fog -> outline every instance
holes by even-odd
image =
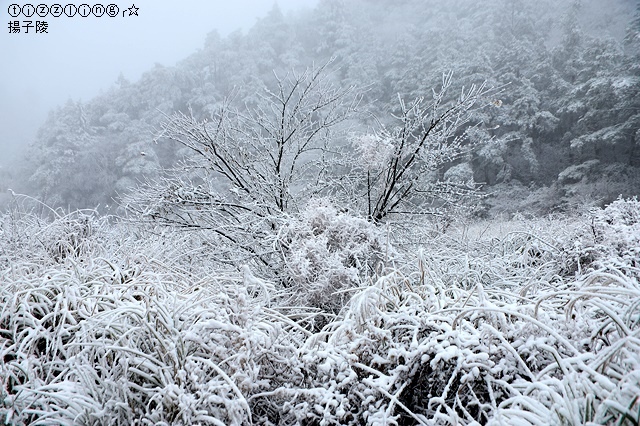
[[[453,71],[452,87],[442,102],[452,102],[456,91],[484,83],[500,89],[487,100],[492,107],[483,109],[481,122],[466,143],[479,145],[469,155],[440,165],[439,177],[479,181],[496,197],[485,208],[487,214],[532,210],[542,213],[591,203],[601,205],[622,195],[634,196],[640,186],[640,153],[637,137],[640,90],[640,9],[630,0],[537,0],[486,0],[480,4],[471,0],[278,0],[246,0],[232,3],[186,1],[177,6],[164,0],[119,4],[119,16],[36,18],[48,22],[48,33],[10,33],[16,19],[23,28],[26,17],[10,17],[10,1],[1,0],[7,26],[0,40],[2,59],[0,93],[0,209],[11,199],[7,187],[51,205],[68,209],[118,205],[122,196],[137,188],[140,182],[162,176],[186,155],[172,143],[152,143],[165,114],[189,110],[198,121],[210,118],[231,94],[240,113],[265,102],[256,95],[275,86],[274,72],[280,76],[334,60],[328,68],[326,77],[335,87],[351,88],[362,97],[362,110],[348,114],[353,132],[370,132],[379,124],[393,126],[403,103],[419,97],[429,101],[442,84],[442,75]],[[344,138],[330,138],[341,149],[350,149]]]
[[[48,34],[36,34],[32,28],[28,33],[10,34],[8,28],[9,21],[28,18],[10,18],[7,7],[15,2],[2,0],[0,10],[5,26],[0,37],[1,76],[0,83],[0,167],[11,167],[35,136],[38,128],[46,118],[48,111],[70,99],[86,101],[110,87],[121,74],[130,81],[136,81],[143,72],[158,63],[168,67],[202,47],[207,33],[215,29],[223,37],[236,30],[245,31],[276,4],[270,0],[205,1],[187,0],[178,3],[165,0],[140,0],[133,3],[138,8],[138,16],[128,16],[130,4],[116,3],[126,16],[117,18],[101,17],[54,17],[38,18],[48,22]],[[314,6],[318,0],[279,0],[277,4],[285,14]],[[49,0],[43,4],[56,4]]]

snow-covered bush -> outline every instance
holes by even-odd
[[[63,263],[68,259],[80,260],[89,257],[104,240],[104,229],[107,225],[109,217],[100,216],[96,210],[85,210],[66,213],[60,210],[47,209],[44,213],[36,213],[34,209],[26,210],[30,200],[24,199],[24,204],[19,206],[15,205],[0,218],[0,262],[11,262],[11,259],[23,259],[27,257],[34,261],[46,263]]]
[[[352,296],[354,288],[369,284],[368,278],[373,277],[383,266],[384,261],[389,258],[391,248],[385,242],[380,229],[364,219],[352,216],[346,212],[340,212],[326,199],[311,200],[300,215],[292,219],[279,236],[278,243],[285,263],[283,270],[285,284],[292,292],[294,304],[317,308],[336,315]]]
[[[503,240],[457,247],[457,261],[448,257],[453,244],[434,240],[434,247],[419,254],[418,271],[409,275],[392,272],[355,296],[343,316],[325,328],[325,332],[309,339],[302,359],[310,372],[307,385],[294,400],[300,423],[311,420],[321,424],[610,424],[627,419],[631,425],[638,420],[638,368],[640,364],[639,345],[635,336],[640,328],[640,288],[637,281],[614,271],[595,271],[577,278],[571,275],[564,278],[558,274],[563,259],[561,250],[549,248],[534,262],[524,261],[514,263],[513,259],[523,259],[522,241],[537,239],[524,231],[524,237],[513,240],[513,233]],[[501,251],[505,259],[489,260],[487,249]],[[466,275],[467,282],[456,285],[455,279]]]
[[[593,209],[581,220],[582,224],[579,228],[573,230],[561,239],[561,247],[566,259],[567,270],[581,272],[585,270],[593,270],[606,269],[611,267],[622,270],[625,275],[638,277],[637,269],[640,264],[640,203],[637,198],[627,199],[620,198],[602,209]]]
[[[615,256],[616,260],[626,267],[636,268],[640,267],[640,202],[637,198],[629,199],[625,199],[619,198],[601,210],[594,213],[593,230],[596,240],[601,246],[601,255],[603,259],[609,256]]]

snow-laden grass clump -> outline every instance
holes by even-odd
[[[145,229],[84,211],[50,218],[14,210],[0,218],[0,420],[6,424],[167,424],[176,425],[281,424],[356,425],[471,424],[547,425],[618,424],[637,425],[640,421],[640,203],[635,200],[620,200],[585,217],[479,224],[431,237],[427,245],[409,247],[391,236],[395,249],[370,225],[322,204],[294,220],[281,237],[285,241],[286,279],[255,276],[251,265],[237,265],[234,271],[215,262],[215,248],[204,235]]]

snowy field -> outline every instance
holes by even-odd
[[[324,204],[308,210],[306,218],[288,227],[288,286],[264,276],[253,265],[222,265],[215,261],[217,248],[206,235],[148,228],[87,212],[37,214],[23,203],[0,218],[0,421],[6,424],[238,425],[247,424],[369,425],[496,424],[506,425],[593,424],[639,425],[640,411],[640,201],[619,200],[605,208],[580,216],[454,224],[444,232],[416,228],[404,233],[374,228]],[[364,246],[379,247],[379,258],[365,261]]]

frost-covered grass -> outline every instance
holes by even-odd
[[[638,425],[640,415],[640,202],[620,199],[607,208],[582,217],[479,223],[423,238],[421,245],[402,244],[401,233],[391,240],[396,250],[378,247],[386,238],[377,240],[368,226],[324,207],[322,220],[300,220],[289,227],[288,285],[257,275],[249,266],[225,267],[215,261],[215,246],[203,235],[147,230],[85,212],[44,216],[16,210],[0,218],[0,420],[7,424],[302,424],[393,425],[430,424],[578,425],[587,424]],[[373,268],[360,262],[362,246],[349,248],[355,237],[381,251]],[[313,321],[326,307],[322,329]],[[347,272],[348,284],[337,282],[343,269]],[[352,268],[369,268],[360,274]]]

